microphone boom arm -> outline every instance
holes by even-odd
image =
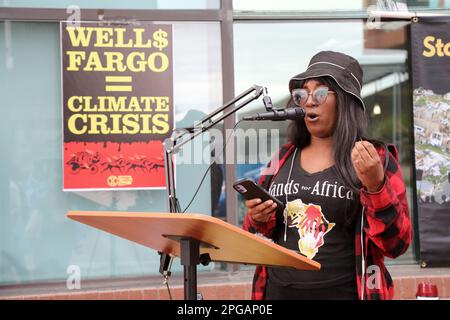
[[[223,120],[236,112],[249,103],[259,98],[263,93],[265,98],[271,98],[264,93],[265,87],[254,85],[236,97],[198,121],[192,127],[184,128],[174,129],[171,137],[164,140],[163,144],[164,150],[165,170],[169,212],[174,213],[182,212],[176,195],[173,156],[179,151],[182,146]],[[164,276],[166,284],[171,273],[170,270],[172,263],[174,257],[166,253],[161,253],[160,262],[160,267],[159,272]],[[253,94],[240,104],[234,107],[230,110],[226,109],[251,94]],[[221,112],[225,113],[215,119],[212,119]]]

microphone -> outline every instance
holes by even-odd
[[[243,117],[243,120],[268,120],[275,121],[290,120],[294,120],[305,117],[305,111],[302,109],[304,108],[296,107],[293,108],[281,109],[273,109],[272,111],[253,114],[253,115]]]

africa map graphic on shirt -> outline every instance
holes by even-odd
[[[296,199],[296,200],[288,202],[286,210],[287,210],[288,226],[292,228],[294,227],[298,229],[297,231],[299,235],[298,247],[301,253],[305,255],[307,258],[311,259],[316,255],[320,248],[324,243],[324,237],[335,225],[335,223],[331,223],[325,218],[320,205],[308,204],[303,203],[301,199]]]

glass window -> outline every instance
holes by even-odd
[[[80,266],[81,279],[159,274],[159,256],[155,251],[68,219],[64,215],[70,210],[167,212],[166,190],[62,192],[62,122],[59,23],[47,23],[0,22],[0,95],[2,102],[2,116],[0,120],[0,147],[2,151],[2,160],[0,186],[0,284],[19,284],[41,281],[67,279],[67,268],[71,265]],[[176,127],[188,126],[222,103],[220,24],[216,23],[186,23],[174,23],[174,89]],[[179,164],[176,169],[177,181],[177,193],[182,209],[186,207],[209,164],[208,157],[198,165]],[[210,181],[209,175],[200,190],[200,195],[191,205],[189,212],[211,214]],[[180,271],[179,259],[176,259],[172,271]],[[210,270],[215,264],[210,265],[199,270]],[[200,143],[200,152],[205,148]]]
[[[425,9],[439,9],[450,8],[450,1],[448,0],[408,0],[406,1],[409,7],[415,7]]]
[[[255,83],[266,87],[275,107],[284,107],[289,97],[288,82],[291,77],[305,70],[311,57],[320,50],[340,51],[355,57],[362,66],[364,73],[362,94],[370,117],[368,136],[390,143],[394,143],[399,149],[399,155],[407,188],[410,213],[413,214],[412,181],[413,160],[412,153],[413,142],[411,138],[412,122],[412,113],[409,83],[407,32],[407,22],[382,22],[378,29],[370,30],[362,19],[344,22],[330,21],[268,23],[234,23],[235,79],[236,93]],[[279,128],[279,145],[286,141],[285,131],[286,123],[262,122],[243,122],[241,127],[275,128]],[[260,172],[248,164],[238,164],[238,175],[257,178]],[[254,103],[252,106],[241,110],[237,118],[253,113],[264,111],[263,103]],[[243,202],[240,202],[240,222],[243,218],[245,213]],[[402,259],[412,261],[412,247]],[[249,148],[237,151],[244,154],[242,158],[252,152]],[[260,166],[266,164],[261,162]]]
[[[125,1],[107,0],[56,0],[5,0],[0,3],[0,7],[13,7],[36,8],[66,8],[72,6],[77,6],[84,9],[163,9],[220,9],[220,0],[192,0],[188,1],[178,0],[129,0]]]
[[[363,10],[365,1],[346,0],[338,1],[331,0],[313,1],[303,1],[281,0],[275,2],[270,0],[233,0],[233,8],[236,10],[254,10],[258,11],[263,10],[271,10],[275,11],[288,10],[310,11],[331,10]]]
[[[450,8],[450,0],[418,0],[396,1],[374,0],[346,0],[336,1],[332,0],[310,1],[304,1],[282,0],[275,1],[267,0],[233,0],[233,8],[236,10],[246,11],[244,10],[265,11],[282,11],[286,10],[305,11],[364,11],[373,6],[377,6],[381,9],[386,10],[395,10],[395,2],[402,4],[406,3],[408,8],[421,9],[439,9]]]

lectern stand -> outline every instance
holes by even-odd
[[[264,265],[280,267],[288,267],[307,270],[320,270],[320,264],[287,249],[214,217],[199,214],[130,212],[97,212],[69,211],[66,217],[156,250],[182,258],[181,263],[184,267],[184,296],[186,300],[195,300],[197,292],[197,266],[201,260],[257,265]]]

